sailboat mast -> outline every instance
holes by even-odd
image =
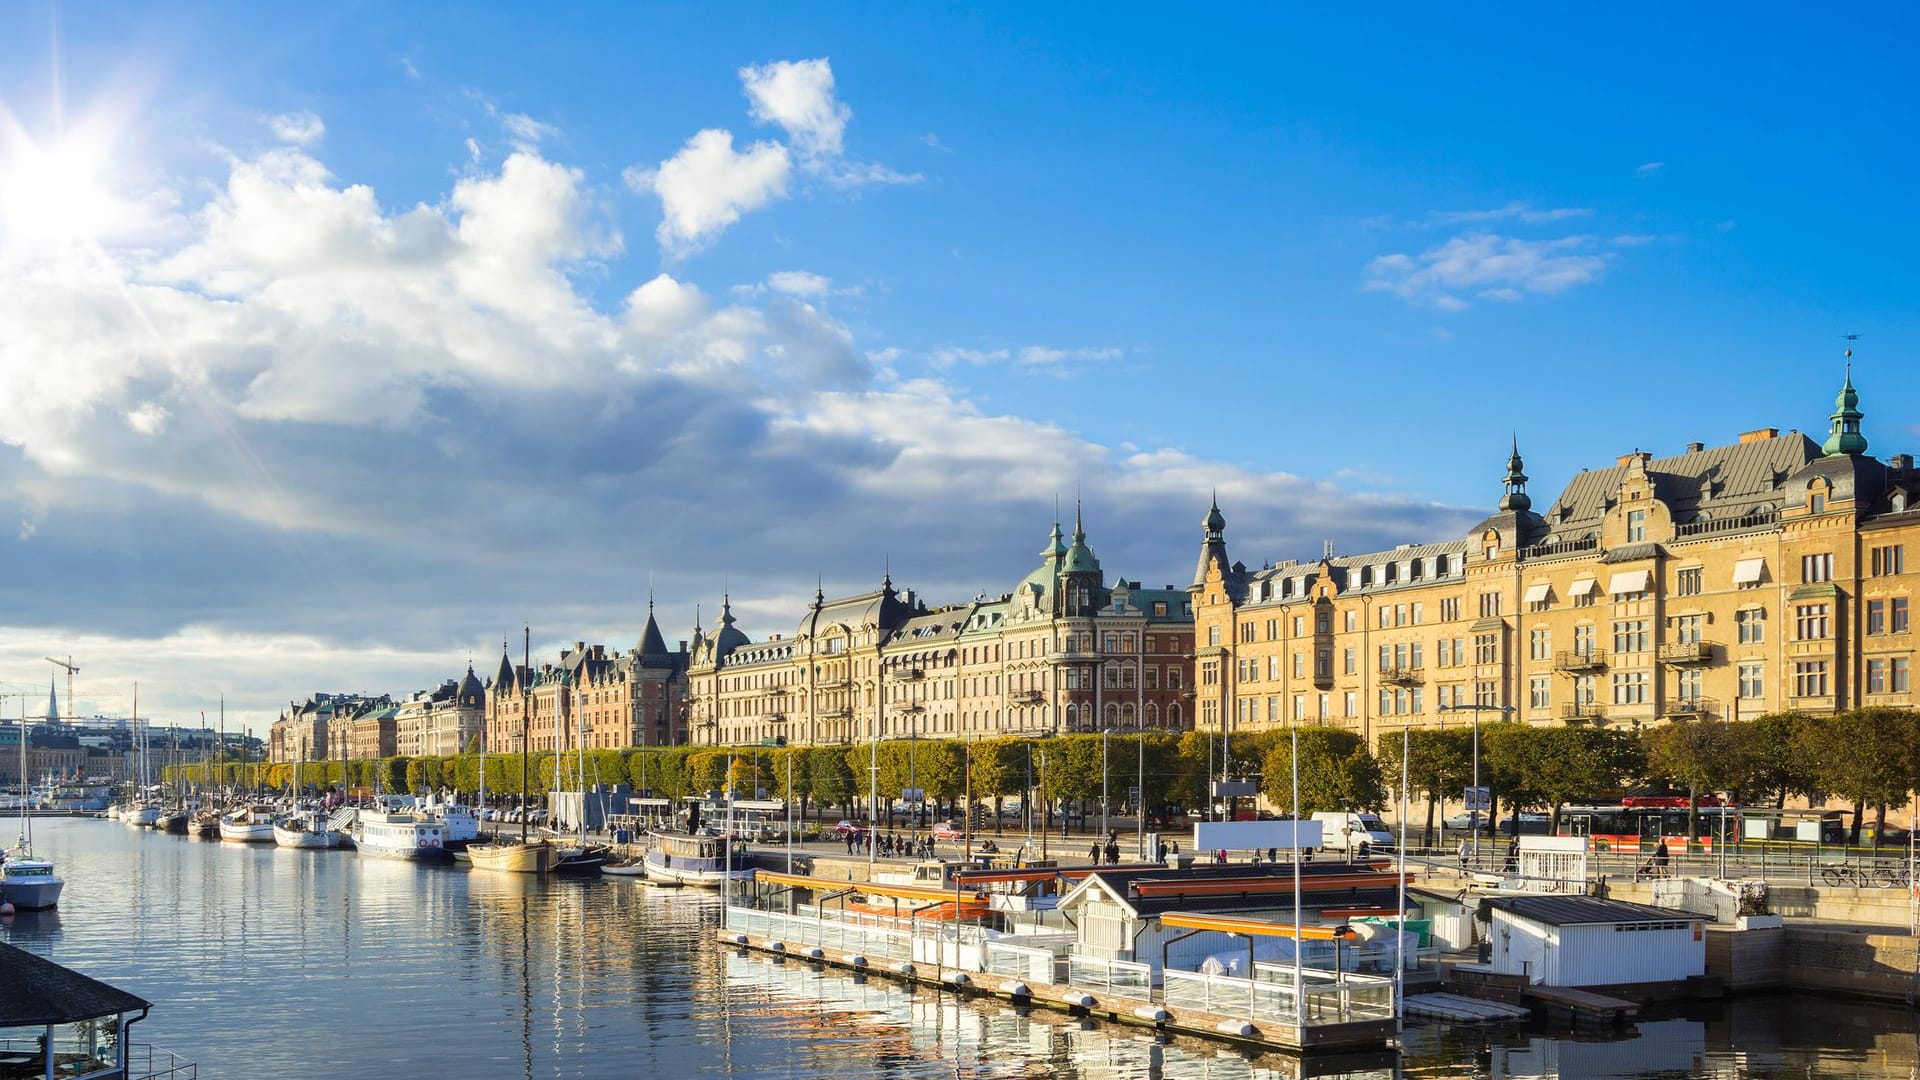
[[[528,783],[528,746],[530,739],[530,698],[527,680],[530,669],[530,625],[523,627],[523,668],[519,678],[522,698],[522,738],[520,802],[521,844],[526,844],[528,837],[528,812],[527,805]]]

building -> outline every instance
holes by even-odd
[[[1199,726],[1259,729],[1320,722],[1357,730],[1370,740],[1382,731],[1441,723],[1447,708],[1474,707],[1535,723],[1643,724],[1704,717],[1742,719],[1789,708],[1819,715],[1865,705],[1912,705],[1911,609],[1919,579],[1904,564],[1906,542],[1920,543],[1920,473],[1905,453],[1882,462],[1867,455],[1859,399],[1848,375],[1823,442],[1765,427],[1718,448],[1695,443],[1667,458],[1637,450],[1575,476],[1544,510],[1535,511],[1516,442],[1495,511],[1461,538],[1367,554],[1284,562],[1255,570],[1229,559],[1219,505],[1209,509],[1193,584]]]
[[[647,620],[634,650],[625,654],[580,641],[562,652],[558,662],[533,669],[514,664],[504,648],[498,672],[485,692],[483,708],[487,749],[502,753],[519,748],[523,709],[530,710],[526,724],[533,752],[576,747],[578,737],[591,749],[678,745],[686,740],[685,687],[690,654],[684,641],[676,651],[668,651],[649,600]]]
[[[471,664],[462,680],[447,680],[433,690],[416,691],[397,707],[394,728],[396,754],[407,756],[454,756],[476,746],[483,732],[486,716],[486,693]]]
[[[1187,724],[1191,641],[1191,597],[1170,586],[1152,591],[1124,578],[1109,583],[1077,514],[1071,545],[1056,522],[1038,565],[1009,594],[933,608],[911,591],[897,592],[888,573],[875,591],[829,601],[820,589],[791,636],[775,635],[756,643],[737,627],[726,597],[716,631],[695,628],[689,675],[689,708],[695,742],[730,745],[778,743],[839,744],[910,735],[945,737],[1144,726],[1178,730]]]
[[[348,757],[355,759],[378,759],[397,755],[396,723],[398,707],[385,695],[379,698],[365,700],[343,718]],[[336,712],[336,727],[341,726],[342,714]]]
[[[1492,969],[1498,974],[1525,975],[1532,984],[1562,987],[1600,987],[1680,981],[1705,974],[1704,918],[1685,912],[1593,897],[1535,895],[1486,899],[1480,904],[1479,919],[1488,922]]]
[[[355,694],[314,693],[307,701],[291,703],[270,728],[268,743],[268,760],[275,763],[302,760],[338,759],[357,756],[391,756],[395,751],[394,719],[391,714],[382,722],[371,714],[395,707],[390,697]],[[370,727],[363,729],[357,742],[351,722],[356,718],[369,718],[372,722]],[[355,747],[385,749],[385,754],[358,754]]]

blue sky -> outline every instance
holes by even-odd
[[[1913,165],[1912,17],[1889,7],[1821,17],[1778,7],[1552,17],[1519,9],[1470,21],[1420,6],[1346,14],[1221,8],[1202,20],[1152,7],[614,7],[87,5],[12,7],[0,20],[0,269],[17,300],[0,311],[0,366],[20,376],[0,402],[0,501],[23,522],[8,557],[50,577],[9,588],[0,661],[76,640],[130,669],[187,653],[217,682],[238,655],[270,657],[246,692],[266,704],[359,659],[366,688],[403,689],[530,618],[559,639],[629,636],[648,572],[676,626],[731,583],[752,631],[782,630],[817,574],[854,589],[883,557],[942,600],[1007,586],[1043,539],[1053,492],[1085,492],[1095,542],[1114,571],[1179,582],[1209,486],[1221,486],[1239,558],[1260,560],[1449,535],[1494,498],[1509,432],[1518,431],[1539,494],[1636,446],[1664,453],[1764,425],[1820,430],[1837,386],[1842,332],[1861,332],[1856,368],[1875,452],[1913,449]],[[619,587],[558,585],[540,567],[592,561]],[[73,183],[35,181],[65,141],[87,148]],[[420,521],[422,504],[476,508],[455,537]],[[81,188],[104,210],[62,228]]]

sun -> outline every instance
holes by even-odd
[[[0,113],[0,248],[66,246],[97,241],[115,228],[123,209],[106,184],[112,160],[110,139],[99,129],[81,125],[50,141],[37,140],[11,117]]]

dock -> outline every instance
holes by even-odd
[[[1522,1021],[1531,1018],[1531,1009],[1485,999],[1475,998],[1449,993],[1428,993],[1408,996],[1403,1006],[1407,1015],[1443,1020],[1453,1023],[1496,1023]]]
[[[1569,1020],[1577,1027],[1611,1027],[1620,1025],[1638,1014],[1640,1006],[1635,1002],[1577,988],[1534,985],[1525,990],[1523,1000],[1536,1004],[1551,1018]]]

